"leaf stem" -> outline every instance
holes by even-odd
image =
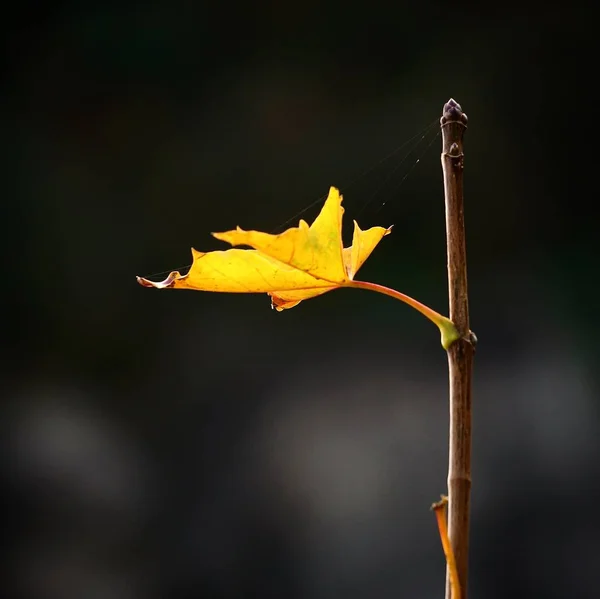
[[[433,504],[431,508],[435,513],[436,518],[443,550],[446,560],[449,575],[452,594],[452,599],[461,599],[461,589],[454,555],[448,534],[446,515],[446,507],[448,502],[448,498],[442,494],[441,500]]]
[[[460,336],[455,326],[451,320],[443,316],[427,306],[405,294],[390,288],[375,283],[360,281],[352,281],[346,286],[369,290],[384,294],[407,304],[418,311],[435,324],[439,328],[441,336],[441,342],[444,349],[448,349]]]
[[[447,348],[449,368],[449,401],[450,421],[449,425],[448,508],[448,520],[449,536],[455,559],[463,599],[467,597],[470,500],[471,480],[471,388],[472,366],[475,338],[469,328],[469,320],[463,190],[463,171],[464,167],[463,138],[468,119],[457,102],[451,99],[444,105],[441,123],[443,145],[441,159],[444,179],[450,318],[454,323],[460,338]],[[452,599],[452,571],[447,567],[446,586],[446,599]]]

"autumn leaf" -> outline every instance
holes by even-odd
[[[279,311],[293,307],[302,301],[342,287],[354,287],[375,290],[410,304],[434,322],[442,331],[442,345],[449,341],[448,345],[457,338],[456,330],[449,320],[409,297],[388,288],[371,283],[356,281],[354,276],[384,236],[388,235],[392,229],[378,226],[362,231],[355,220],[352,245],[344,249],[342,239],[343,196],[332,186],[321,212],[310,226],[303,220],[296,226],[276,235],[255,231],[245,231],[240,228],[222,233],[213,233],[214,237],[235,246],[248,246],[253,249],[231,249],[220,251],[200,252],[192,248],[193,263],[187,274],[183,275],[174,270],[164,281],[154,282],[138,276],[137,281],[145,287],[184,289],[236,293],[266,293],[271,297],[272,305]]]
[[[342,197],[337,189],[332,187],[320,213],[310,227],[303,219],[297,227],[291,228],[278,235],[239,229],[222,233],[213,233],[214,237],[235,246],[246,245],[254,250],[233,249],[205,253],[192,249],[193,263],[186,276],[174,271],[165,281],[154,283],[142,278],[137,279],[143,285],[161,288],[183,288],[210,291],[250,293],[267,293],[271,296],[273,304],[278,310],[293,307],[301,301],[349,284],[358,270],[382,238],[390,232],[391,228],[375,227],[363,232],[355,221],[353,243],[348,249],[342,246]]]

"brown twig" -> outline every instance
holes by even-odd
[[[467,124],[467,118],[458,103],[451,99],[444,105],[441,121],[443,145],[441,158],[444,178],[450,317],[461,337],[448,348],[450,404],[448,491],[449,499],[448,514],[449,536],[454,554],[463,599],[467,597],[470,495],[471,483],[471,380],[473,353],[476,339],[469,329],[469,321],[463,194],[463,170],[464,166],[463,137]],[[451,577],[448,569],[446,584],[446,599],[451,599]]]
[[[432,504],[431,508],[435,513],[443,550],[446,560],[450,581],[452,595],[452,599],[461,599],[461,589],[457,571],[455,558],[448,535],[446,515],[446,507],[448,502],[448,498],[442,494],[440,501]]]

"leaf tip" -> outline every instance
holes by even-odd
[[[158,282],[154,282],[142,277],[136,276],[136,279],[139,284],[145,287],[162,289],[165,288],[172,287],[176,279],[181,278],[180,272],[176,271],[172,271],[165,280]]]
[[[144,278],[139,276],[136,276],[136,281],[142,286],[147,287],[151,287],[153,286],[151,282]]]
[[[246,242],[241,239],[240,240],[240,236],[244,236],[249,233],[240,227],[238,225],[235,230],[233,230],[222,232],[212,232],[211,235],[218,240],[223,241],[233,246],[242,245],[246,245]]]
[[[283,299],[272,293],[268,293],[271,299],[271,308],[276,310],[276,311],[280,312],[286,309],[289,309],[299,304],[301,300],[287,300]]]
[[[344,209],[342,206],[343,198],[343,194],[341,194],[339,188],[330,185],[330,189],[325,204],[331,203],[338,206],[341,211],[340,215],[344,213]]]

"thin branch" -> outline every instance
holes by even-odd
[[[450,411],[448,487],[449,504],[448,511],[449,536],[455,559],[463,599],[467,597],[470,499],[471,481],[471,389],[472,367],[475,339],[469,328],[469,320],[463,190],[463,170],[464,166],[463,137],[467,124],[467,118],[458,103],[451,99],[444,106],[441,121],[443,144],[441,157],[444,179],[448,269],[450,317],[459,334],[459,339],[447,349],[449,365]],[[446,580],[446,599],[451,599],[451,576],[448,568]]]

